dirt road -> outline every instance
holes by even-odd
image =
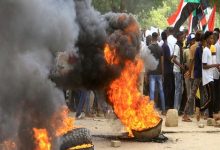
[[[173,150],[220,150],[220,128],[206,126],[206,120],[202,120],[199,122],[205,124],[205,128],[199,128],[197,123],[194,118],[192,123],[182,122],[180,117],[179,120],[179,126],[174,128],[175,127],[169,128],[165,126],[163,121],[163,125],[162,130],[169,139],[166,143],[162,143],[144,142],[146,143],[138,142],[134,142],[123,140],[121,142],[121,146],[117,148],[111,147],[111,139],[107,138],[100,138],[95,136],[99,135],[110,136],[114,136],[121,135],[122,132],[124,132],[124,128],[121,124],[119,120],[110,120],[102,118],[96,118],[92,119],[87,118],[80,120],[76,120],[76,125],[81,127],[85,127],[90,129],[92,135],[94,135],[93,142],[95,146],[95,150],[115,150],[113,149],[121,150],[162,150],[166,149]]]

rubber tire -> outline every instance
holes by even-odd
[[[70,131],[61,137],[62,143],[60,149],[61,150],[66,150],[73,147],[85,144],[92,144],[92,138],[90,134],[90,131],[88,129],[84,128],[78,128],[76,129],[75,129],[71,131]],[[83,149],[86,150],[92,150],[94,149],[92,146],[91,148]]]
[[[90,148],[79,149],[82,150],[94,150],[94,147],[90,147]]]

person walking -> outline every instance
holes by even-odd
[[[203,32],[198,31],[195,36],[196,43],[190,48],[194,48],[195,44],[197,45],[196,49],[193,55],[193,56],[194,57],[190,56],[190,63],[189,67],[188,76],[191,77],[191,90],[185,106],[182,121],[189,122],[193,121],[189,118],[190,109],[190,105],[195,103],[194,98],[195,100],[197,90],[199,89],[201,93],[202,90],[203,92],[202,85],[202,55],[203,49],[201,41],[202,33]],[[198,111],[197,113],[197,118],[198,122],[200,118],[200,114]],[[193,51],[195,50],[193,49],[192,49]],[[192,56],[192,51],[191,54]]]

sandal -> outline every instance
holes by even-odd
[[[185,122],[192,122],[192,120],[190,118],[186,117],[187,118],[182,118],[182,121]]]

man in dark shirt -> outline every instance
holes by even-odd
[[[162,114],[165,114],[165,101],[163,89],[162,78],[162,50],[160,46],[159,46],[157,42],[158,40],[158,33],[154,32],[152,35],[152,42],[149,48],[152,54],[159,63],[158,64],[157,68],[154,70],[149,72],[148,75],[149,73],[150,89],[150,99],[153,100],[154,100],[155,91],[155,87],[156,83],[158,84],[160,97],[162,110]]]
[[[161,33],[162,41],[163,39],[164,43],[162,46],[163,56],[163,76],[164,80],[163,82],[165,98],[166,109],[172,109],[174,104],[174,100],[175,86],[174,80],[173,67],[173,63],[171,61],[172,55],[171,57],[170,50],[170,49],[167,43],[167,34],[165,31]]]
[[[200,41],[197,48],[196,49],[194,59],[194,80],[192,82],[192,87],[190,95],[188,99],[184,110],[183,121],[187,122],[191,122],[192,121],[189,117],[188,115],[189,113],[189,106],[192,101],[194,101],[194,100],[196,96],[197,90],[200,89],[200,93],[205,90],[202,87],[202,55],[203,49],[201,41],[202,35],[200,35],[200,39],[197,41]],[[199,111],[197,108],[196,113],[196,117],[198,122],[200,119],[200,113],[197,111]]]

